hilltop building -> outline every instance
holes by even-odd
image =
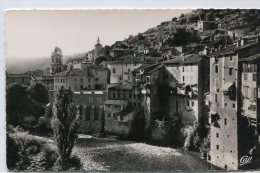
[[[257,89],[259,92],[259,78],[257,77],[259,64],[258,55],[260,51],[260,47],[259,36],[256,41],[254,40],[248,41],[245,39],[239,40],[234,44],[218,50],[209,54],[210,58],[210,106],[209,123],[211,123],[210,132],[211,130],[210,148],[210,152],[208,156],[208,161],[217,166],[227,170],[236,170],[250,165],[255,158],[255,149],[258,144],[259,146],[259,104],[258,106],[259,100]],[[246,157],[247,162],[244,161]]]

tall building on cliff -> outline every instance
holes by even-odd
[[[63,55],[62,54],[62,50],[58,47],[56,46],[54,50],[51,55],[51,74],[55,74],[60,72],[64,70],[64,67],[62,59]]]
[[[245,39],[239,40],[234,44],[223,48],[220,46],[218,50],[209,54],[210,58],[210,107],[209,120],[211,127],[210,151],[208,157],[208,161],[217,166],[227,170],[237,170],[248,166],[253,163],[256,155],[255,154],[259,145],[259,120],[260,116],[259,105],[259,88],[260,90],[258,73],[260,47],[259,37],[257,40],[248,41]]]

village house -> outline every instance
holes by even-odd
[[[257,119],[259,117],[258,106],[256,105],[258,98],[257,90],[259,90],[258,82],[259,78],[254,75],[258,70],[258,65],[255,64],[258,55],[260,51],[260,46],[259,37],[257,37],[256,41],[243,39],[235,42],[234,44],[218,50],[209,54],[210,58],[210,103],[209,123],[211,123],[210,130],[211,137],[210,140],[210,151],[208,157],[208,161],[217,166],[227,170],[237,170],[246,166],[251,163],[254,159],[253,151],[257,142],[259,145],[259,140],[252,140],[252,138],[256,138],[259,133],[259,123]],[[244,162],[243,157],[251,158],[249,162]],[[258,128],[258,132],[253,130]],[[256,124],[258,127],[254,128]]]
[[[190,55],[180,56],[170,60],[162,62],[166,67],[167,69],[178,82],[176,87],[172,87],[169,104],[170,110],[168,110],[174,114],[181,114],[183,123],[191,125],[195,122],[206,123],[199,121],[207,115],[206,106],[204,103],[204,96],[209,90],[209,59],[205,55],[199,54],[188,54]]]
[[[168,100],[169,102],[168,95],[171,93],[168,93],[168,86],[172,86],[175,87],[177,81],[170,73],[163,64],[144,64],[132,71],[133,77],[133,84],[137,89],[141,90],[141,100],[145,118],[145,130],[146,136],[153,140],[163,142],[164,135],[158,134],[159,133],[165,134],[165,129],[157,129],[157,122],[162,122],[166,119],[176,118],[169,114]]]
[[[77,69],[68,69],[66,70],[61,72],[54,75],[54,90],[59,90],[59,88],[63,87],[66,89],[70,88],[71,89],[74,91],[87,90],[94,90],[94,77],[87,71],[85,71]]]
[[[109,68],[111,76],[110,77],[110,84],[131,84],[133,79],[132,80],[131,71],[134,69],[140,66],[142,62],[141,61],[141,60],[130,55],[128,55],[121,59],[115,60],[116,61],[107,62],[107,67]]]

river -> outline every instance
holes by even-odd
[[[175,171],[179,170],[194,171],[199,171],[216,170],[217,168],[213,166],[204,160],[200,158],[198,153],[189,151],[184,151],[180,149],[175,149],[167,147],[154,146],[148,144],[135,142],[103,138],[96,138],[88,136],[81,136],[77,141],[74,149],[73,154],[81,158],[83,165],[84,171]]]

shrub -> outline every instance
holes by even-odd
[[[49,102],[48,91],[45,86],[41,83],[36,83],[29,87],[28,92],[30,97],[34,99],[35,101],[40,103],[45,104]]]
[[[58,92],[56,96],[55,102],[53,106],[52,128],[54,136],[58,150],[59,156],[57,163],[58,169],[66,170],[68,165],[71,154],[74,144],[75,140],[77,137],[76,130],[78,129],[79,125],[79,120],[80,116],[79,109],[76,108],[75,102],[73,99],[73,94],[71,90],[64,90],[62,87]]]

